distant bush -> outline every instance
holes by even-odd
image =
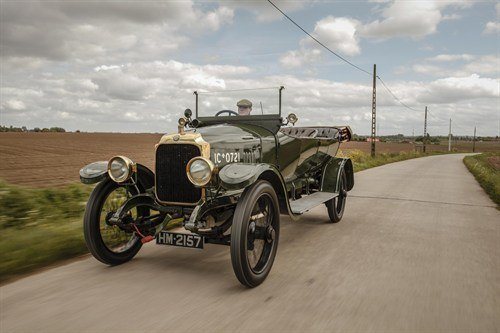
[[[11,127],[4,126],[0,126],[0,132],[23,132],[23,128],[16,127],[10,126]]]
[[[52,127],[48,130],[51,132],[66,132],[64,128],[58,127]]]
[[[0,132],[66,132],[65,128],[60,127],[56,127],[46,128],[41,129],[38,127],[36,127],[30,130],[25,126],[20,127],[8,126],[10,127],[4,126],[0,126]]]

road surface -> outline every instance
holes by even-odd
[[[442,155],[400,162],[357,173],[355,189],[350,193],[343,221],[337,224],[328,224],[325,206],[319,207],[305,215],[301,221],[293,223],[283,216],[281,239],[274,267],[264,284],[254,289],[244,289],[233,276],[228,247],[209,245],[202,251],[148,244],[133,261],[118,267],[107,267],[89,258],[31,276],[1,287],[1,332],[20,331],[46,332],[207,331],[433,331],[500,331],[500,213],[462,164],[463,155]]]

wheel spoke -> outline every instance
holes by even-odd
[[[267,194],[260,197],[255,204],[254,208],[252,210],[253,214],[250,219],[255,223],[253,230],[249,230],[247,238],[247,256],[250,267],[256,273],[264,269],[268,261],[274,241],[274,232],[272,231],[273,215],[270,198]]]
[[[135,233],[125,231],[115,225],[108,225],[106,222],[106,215],[111,212],[115,212],[120,207],[134,194],[130,192],[128,187],[124,186],[116,189],[110,193],[105,199],[101,213],[100,224],[100,231],[102,240],[104,244],[111,252],[118,253],[126,251],[132,247],[138,239]],[[138,214],[136,208],[126,213],[133,220],[138,219]]]

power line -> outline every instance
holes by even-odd
[[[308,32],[297,23],[291,18],[283,11],[270,0],[266,0],[286,18],[298,28],[302,31],[317,43],[334,55],[348,64],[357,69],[371,76],[374,74],[358,66],[353,63],[332,50]],[[380,81],[384,87],[393,97],[397,101],[402,105],[407,108],[414,111],[420,112],[420,110],[417,110],[409,106],[403,102],[395,95],[380,77],[381,76],[376,76]]]
[[[331,53],[348,64],[357,69],[371,76],[373,74],[356,65],[340,55],[329,48],[320,41],[313,36],[303,28],[297,23],[278,7],[270,0],[266,0],[283,15],[298,28],[301,30],[316,42]]]
[[[320,41],[303,28],[276,5],[270,0],[267,0],[271,5],[293,24],[308,36],[325,49],[331,53],[335,56],[358,70],[363,72],[368,75],[373,76],[373,74],[362,68],[353,63],[339,54],[335,52],[325,45]],[[422,111],[410,106],[405,103],[398,97],[396,95],[388,86],[382,79],[380,76],[376,75],[376,78],[381,82],[383,86],[390,94],[394,99],[404,107],[410,110],[417,112],[421,112]],[[439,121],[443,121],[440,119],[429,112],[430,116]],[[436,126],[435,124],[431,126]]]
[[[400,100],[389,88],[382,79],[378,76],[377,77],[384,87],[393,97],[393,98],[397,101],[403,106],[409,109],[417,112],[421,112],[422,111],[413,108],[409,106]]]
[[[445,121],[441,119],[436,116],[434,116],[432,112],[431,113],[429,109],[428,111],[430,116],[436,120],[439,121]]]

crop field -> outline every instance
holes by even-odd
[[[110,133],[0,133],[0,178],[9,183],[33,187],[50,187],[63,185],[79,181],[79,169],[86,164],[99,160],[106,160],[115,155],[125,155],[137,162],[152,168],[154,167],[154,146],[160,138],[162,134],[132,134]],[[410,152],[415,150],[414,145],[409,143],[389,143],[381,142],[376,144],[378,153],[388,153]],[[365,152],[370,152],[370,143],[364,142],[350,142],[341,146],[344,151],[355,149]],[[476,142],[476,151],[500,151],[500,142]],[[453,147],[461,151],[471,151],[472,143],[468,142],[454,143]],[[428,145],[428,151],[447,151],[447,143],[438,145]]]

